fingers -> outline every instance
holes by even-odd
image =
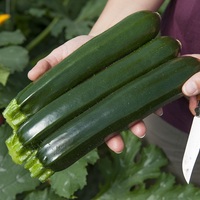
[[[51,58],[50,54],[49,56],[48,56],[37,62],[37,63],[28,73],[28,78],[32,81],[36,80],[37,79],[52,67],[53,67],[53,65],[49,60],[49,58]]]
[[[129,128],[133,134],[140,138],[143,138],[144,137],[146,133],[146,129],[145,125],[143,121],[140,121],[136,123],[130,125]]]
[[[122,138],[120,134],[118,133],[114,133],[116,134],[113,134],[107,137],[105,140],[106,143],[109,148],[116,153],[121,153],[123,151],[124,147],[124,143]],[[135,123],[131,125],[130,124],[130,129],[133,133],[135,135],[140,138],[143,138],[145,135],[146,129],[145,125],[142,121],[138,121],[140,122]]]
[[[121,153],[123,151],[124,147],[124,143],[122,138],[120,134],[116,133],[112,135],[107,137],[105,140],[107,145],[110,149],[116,153]]]
[[[200,54],[186,54],[182,56],[191,56],[197,58],[199,61],[200,59]]]
[[[182,90],[185,95],[189,97],[194,96],[200,93],[200,72],[198,72],[185,82],[185,83],[182,88]]]
[[[161,108],[156,111],[155,112],[156,115],[161,116],[163,115],[163,109]]]
[[[88,41],[92,38],[91,36],[83,35],[81,36],[79,36],[68,41],[62,45],[55,49],[48,55],[44,58],[37,62],[37,64],[30,70],[28,74],[28,78],[33,81],[37,79],[47,71],[59,63],[65,58],[68,56],[78,48]]]
[[[196,108],[197,104],[197,102],[196,95],[200,94],[200,72],[199,72],[195,74],[185,82],[182,88],[182,92],[188,97],[189,97],[189,108],[192,113],[193,114],[195,115],[194,109]],[[192,56],[200,60],[200,54],[191,54],[188,56]]]
[[[200,73],[196,73],[196,74],[191,77],[191,78],[186,81],[182,88],[182,92],[188,97],[189,97],[189,108],[191,112],[194,115],[195,114],[194,109],[195,109],[197,105],[196,94],[197,96],[200,92]]]
[[[200,93],[200,72],[198,73],[197,73],[191,77],[191,78],[186,81],[182,88],[182,92],[187,96],[189,97],[194,96]],[[195,57],[196,58],[200,60],[200,54],[190,54],[189,56]]]

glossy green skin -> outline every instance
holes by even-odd
[[[62,170],[68,167],[84,155],[99,145],[103,143],[105,137],[112,133],[123,129],[130,123],[142,119],[157,109],[174,100],[182,96],[181,89],[182,85],[187,79],[200,70],[200,63],[195,58],[189,57],[184,57],[180,58],[176,58],[166,63],[133,81],[127,84],[102,100],[86,111],[64,125],[44,140],[38,150],[37,157],[44,166],[53,170],[56,171]]]
[[[24,146],[28,146],[32,148],[35,148],[48,136],[70,120],[98,102],[99,101],[119,88],[145,73],[157,67],[168,60],[177,56],[179,52],[180,48],[179,42],[169,37],[161,37],[154,39],[144,45],[137,50],[128,55],[92,77],[61,96],[36,113],[21,126],[17,132],[19,139]]]
[[[156,13],[148,11],[141,11],[129,16],[108,30],[98,36],[95,37],[74,52],[55,67],[50,70],[37,80],[29,85],[17,95],[16,99],[23,113],[28,116],[33,114],[65,92],[78,84],[95,73],[110,65],[110,64],[136,49],[150,40],[158,34],[160,26],[160,16]]]

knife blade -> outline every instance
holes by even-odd
[[[197,96],[198,104],[198,105],[196,109],[195,108],[196,116],[194,116],[192,124],[186,146],[182,162],[182,169],[184,177],[187,183],[189,184],[194,166],[199,153],[200,147],[200,95]]]

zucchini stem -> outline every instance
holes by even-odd
[[[21,112],[20,107],[21,106],[17,103],[16,99],[13,99],[6,108],[3,112],[3,115],[7,122],[13,129],[15,132],[21,124],[27,119],[27,116]]]
[[[15,131],[14,131],[12,136],[7,139],[6,142],[7,147],[9,151],[9,155],[11,156],[13,161],[17,164],[24,164],[24,168],[30,171],[31,175],[31,177],[36,178],[38,178],[41,182],[45,182],[48,178],[54,174],[54,173],[55,172],[50,169],[45,168],[36,156],[37,152],[37,150],[32,150],[27,148],[20,142],[18,137]]]
[[[36,178],[37,178],[42,182],[44,182],[50,177],[54,174],[54,173],[55,172],[50,169],[45,168],[43,165],[36,156],[37,152],[37,150],[34,150],[34,151],[31,155],[26,161],[25,166],[24,164],[24,168],[30,171],[31,175],[31,177]]]
[[[17,164],[21,164],[32,154],[33,150],[30,150],[23,146],[24,145],[20,142],[18,137],[15,131],[14,130],[13,135],[12,135],[6,140],[6,144],[8,149],[9,154],[14,162]]]

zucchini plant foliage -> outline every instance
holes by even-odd
[[[125,150],[119,155],[114,153],[108,152],[103,146],[99,153],[102,157],[100,160],[96,151],[91,152],[67,169],[53,175],[49,182],[41,185],[37,180],[30,178],[29,173],[18,165],[13,165],[13,162],[7,152],[5,142],[7,135],[11,134],[11,128],[6,124],[0,127],[0,142],[1,148],[0,157],[1,161],[0,166],[1,171],[0,190],[0,199],[21,199],[30,200],[38,198],[39,199],[59,199],[71,199],[75,197],[82,200],[87,199],[109,200],[134,199],[138,200],[149,199],[161,200],[162,198],[167,199],[176,199],[181,200],[190,199],[194,200],[200,198],[200,190],[192,185],[181,185],[177,183],[174,176],[165,172],[161,168],[167,165],[167,160],[161,150],[155,146],[151,145],[146,146],[142,146],[142,142],[128,131],[121,133],[126,144]]]
[[[167,161],[161,150],[154,146],[143,146],[141,141],[127,131],[122,133],[126,146],[125,150],[119,155],[110,152],[107,147],[103,146],[99,149],[91,152],[67,169],[54,174],[48,182],[42,184],[37,180],[30,177],[29,172],[25,170],[20,166],[14,164],[9,155],[4,141],[11,135],[11,128],[5,123],[0,125],[0,200],[24,200],[41,199],[58,200],[75,198],[83,200],[93,199],[108,200],[134,199],[138,200],[151,199],[184,199],[200,199],[200,194],[199,189],[191,185],[180,185],[176,180],[174,176],[163,171],[163,167],[167,165]],[[71,38],[81,34],[87,34],[94,22],[98,17],[107,0],[59,0],[55,1],[43,0],[12,0],[9,5],[8,1],[0,2],[0,14],[9,11],[12,16],[7,21],[0,25],[0,111],[2,112],[13,97],[30,82],[27,78],[28,71],[38,60],[46,55],[53,49]]]

